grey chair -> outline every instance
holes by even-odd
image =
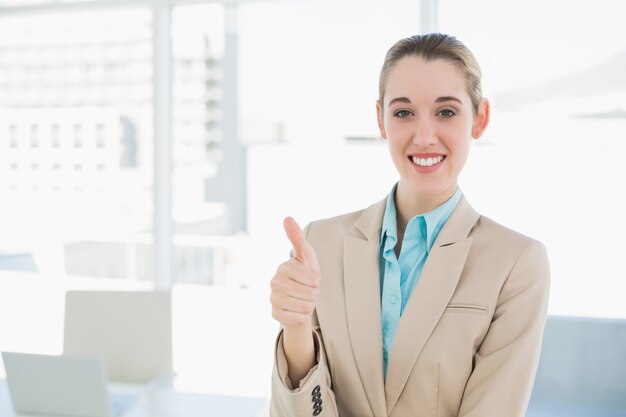
[[[131,383],[146,383],[171,374],[172,364],[172,330],[171,293],[167,291],[67,291],[66,296],[64,342],[64,354],[100,357],[104,359],[109,379],[114,382]]]
[[[526,417],[626,417],[626,320],[554,316],[550,316],[547,320],[539,366],[528,410]]]

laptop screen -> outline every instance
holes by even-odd
[[[21,414],[51,414],[82,417],[111,417],[112,413],[107,391],[107,378],[103,361],[99,359],[75,357],[3,352],[3,357],[9,389],[15,411]]]

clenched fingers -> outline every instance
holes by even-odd
[[[315,308],[315,304],[314,300],[305,300],[288,296],[283,294],[272,293],[270,297],[271,302],[273,307],[284,311],[288,311],[307,315],[311,315]]]
[[[318,287],[321,279],[320,273],[316,270],[307,265],[303,264],[295,258],[281,264],[276,271],[275,277],[287,277],[304,285],[312,287]]]

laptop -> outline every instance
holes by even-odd
[[[60,356],[7,352],[2,352],[8,386],[14,409],[17,414],[42,415],[57,415],[83,417],[117,417],[122,415],[139,399],[141,391],[138,387],[119,387],[109,392],[105,366],[102,359],[73,356]]]

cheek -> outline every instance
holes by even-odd
[[[412,126],[408,123],[401,123],[397,121],[390,121],[385,124],[385,130],[387,135],[387,139],[395,140],[397,142],[406,142],[412,138],[413,134]]]
[[[451,125],[442,130],[442,138],[444,138],[445,144],[451,150],[461,153],[467,152],[472,141],[471,130],[471,126],[464,124]]]
[[[462,143],[458,143],[456,147],[453,150],[454,158],[451,160],[452,164],[451,166],[454,172],[460,173],[463,169],[468,159],[470,147],[471,142],[467,141],[463,141]]]
[[[455,155],[455,160],[459,163],[464,164],[468,156],[470,147],[470,143],[468,140],[464,140],[458,142],[454,144],[452,150]]]

